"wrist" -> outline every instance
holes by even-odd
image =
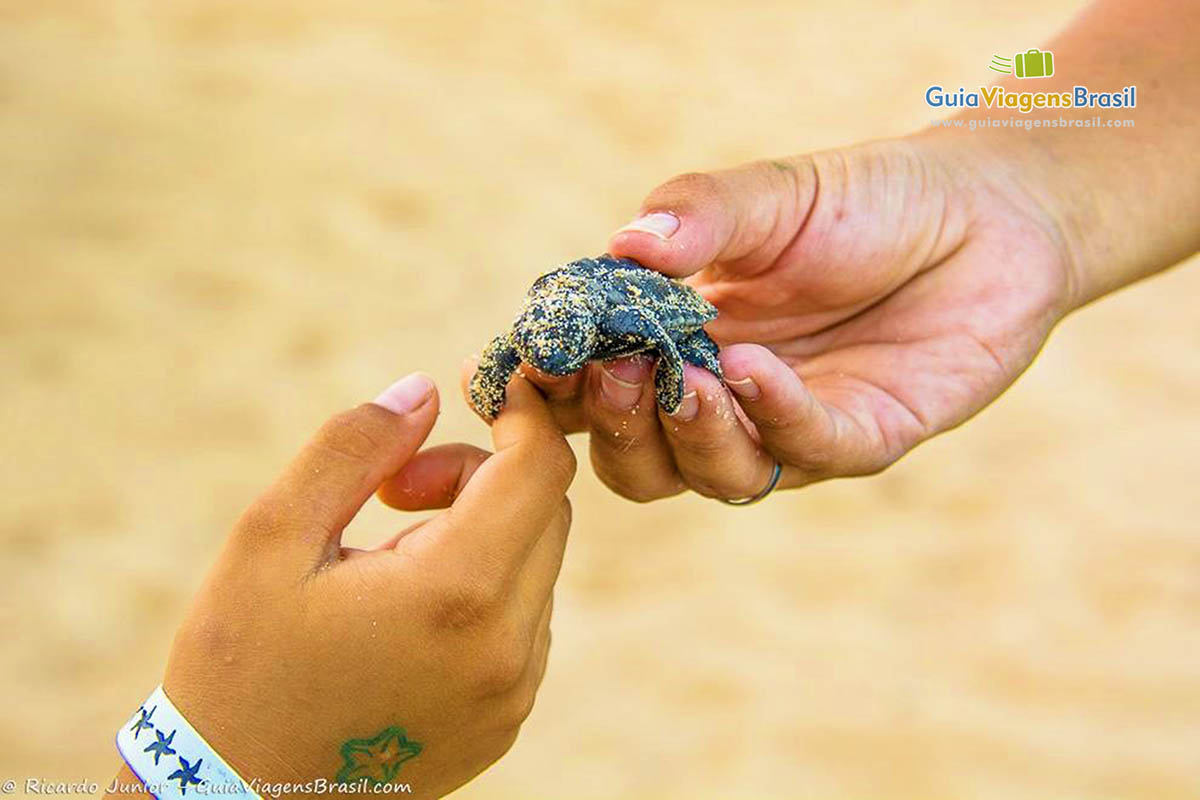
[[[152,793],[163,800],[185,800],[191,788],[193,794],[254,800],[258,796],[248,788],[248,783],[195,727],[160,686],[156,688],[119,730],[116,737],[117,747],[129,771]],[[136,793],[138,787],[134,784],[113,794]],[[128,786],[130,781],[117,781]]]
[[[1074,207],[1068,199],[1071,195],[1054,182],[1044,155],[1035,148],[1025,147],[1010,131],[1006,137],[984,130],[966,131],[954,128],[934,127],[910,136],[915,147],[924,151],[927,159],[944,166],[948,173],[947,179],[962,189],[961,196],[974,227],[1006,223],[1006,235],[1024,238],[1026,243],[1045,254],[1047,303],[1052,306],[1056,317],[1062,317],[1094,298],[1094,281],[1085,268],[1087,257],[1083,247],[1084,239],[1077,198]]]
[[[1048,45],[1062,64],[1072,64],[1071,72],[1045,78],[1036,88],[1044,92],[1068,92],[1081,83],[1107,90],[1137,86],[1137,104],[1122,105],[1119,112],[1093,108],[1034,108],[1027,111],[995,107],[966,107],[946,126],[938,126],[920,135],[950,150],[973,153],[985,160],[984,178],[1003,180],[1040,204],[1062,240],[1072,279],[1072,309],[1170,266],[1200,250],[1200,192],[1194,148],[1200,129],[1200,86],[1181,67],[1192,55],[1200,18],[1180,12],[1186,3],[1133,3],[1122,0],[1098,0]],[[1021,79],[1004,79],[998,85],[1014,95],[1026,90]]]

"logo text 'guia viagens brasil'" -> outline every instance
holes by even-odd
[[[1137,103],[1137,86],[1131,85],[1116,91],[1094,91],[1086,86],[1076,85],[1069,91],[1011,91],[999,86],[981,87],[974,91],[961,87],[956,91],[948,91],[938,84],[926,89],[925,100],[930,107],[939,108],[980,107],[994,109],[1011,109],[1025,114],[1038,109],[1104,108],[1135,108]],[[994,71],[1013,75],[1019,79],[1049,78],[1055,74],[1055,62],[1053,52],[1031,49],[1011,57],[993,56],[988,68]]]

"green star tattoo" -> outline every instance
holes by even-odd
[[[369,739],[350,739],[343,744],[340,751],[344,762],[336,778],[338,783],[349,783],[366,778],[373,786],[389,783],[399,771],[401,764],[422,752],[422,745],[407,738],[402,728],[391,726]]]

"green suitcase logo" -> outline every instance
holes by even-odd
[[[1019,79],[1051,77],[1054,73],[1053,55],[1051,51],[1041,51],[1037,49],[1030,49],[1024,53],[1019,53],[1014,56],[1014,67],[1013,74]]]

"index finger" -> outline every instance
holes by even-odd
[[[480,465],[450,508],[426,526],[426,535],[434,537],[444,554],[455,563],[512,575],[521,567],[533,545],[550,525],[575,474],[576,459],[539,392],[527,381],[519,377],[508,383],[505,406],[491,427],[495,453]]]

